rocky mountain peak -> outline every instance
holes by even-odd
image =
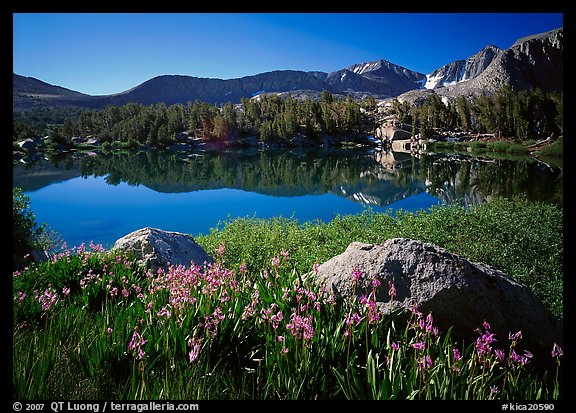
[[[39,80],[13,74],[13,111],[25,110],[35,107],[60,106],[76,106],[100,108],[110,104],[119,106],[131,102],[149,105],[161,102],[169,104],[199,100],[214,104],[237,103],[243,97],[251,97],[261,93],[291,93],[300,96],[310,96],[326,90],[334,94],[362,98],[368,95],[381,99],[410,93],[414,96],[432,91],[445,96],[464,94],[493,92],[506,84],[517,89],[538,87],[545,91],[561,90],[563,86],[563,28],[522,38],[508,49],[504,50],[489,44],[477,53],[464,60],[456,60],[426,75],[403,67],[382,59],[370,62],[359,63],[331,73],[316,71],[279,70],[233,79],[200,78],[182,75],[160,75],[123,92],[102,96],[90,96],[45,83]]]

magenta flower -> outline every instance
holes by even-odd
[[[355,266],[354,269],[352,273],[352,275],[354,282],[358,282],[362,276],[363,275],[362,271],[358,270]]]
[[[457,362],[461,360],[462,358],[461,354],[460,353],[458,348],[454,348],[453,351],[453,356],[455,361]]]
[[[318,262],[316,262],[314,263],[312,268],[315,274],[318,274],[318,270],[319,266]]]
[[[350,325],[354,323],[356,324],[360,323],[361,319],[361,318],[358,313],[352,313],[354,314],[348,313],[346,313],[345,319],[345,323],[346,325]]]
[[[510,331],[509,336],[509,340],[510,340],[515,343],[518,341],[516,340],[522,339],[522,333],[523,332],[519,331],[513,334]]]
[[[394,281],[393,277],[392,280],[388,281],[389,288],[389,292],[388,292],[391,301],[394,301],[396,296],[397,296],[397,293],[394,282]]]
[[[315,333],[314,329],[312,327],[313,319],[311,315],[303,317],[297,314],[295,308],[292,313],[290,318],[290,322],[286,326],[287,330],[291,332],[294,337],[305,340],[309,340],[313,338]]]
[[[421,371],[426,368],[427,369],[431,368],[433,364],[433,361],[429,355],[427,355],[418,359],[418,370]]]
[[[371,324],[375,323],[381,319],[381,314],[379,310],[374,301],[370,301],[368,304],[368,310],[366,314],[366,318],[369,324]]]
[[[421,351],[424,350],[425,346],[423,342],[419,342],[412,344],[412,347],[417,350]]]
[[[278,336],[277,337],[278,342],[280,342],[280,343],[284,341],[284,337],[280,335]]]
[[[391,345],[392,349],[396,351],[400,349],[400,345],[398,343],[394,342],[392,342]]]
[[[107,328],[107,332],[110,336],[111,335],[113,331],[114,330],[110,327]]]
[[[188,344],[191,348],[191,350],[188,354],[189,362],[191,363],[195,361],[199,356],[201,349],[201,340],[196,340],[189,338],[188,340]]]
[[[244,274],[246,272],[247,268],[246,264],[244,261],[241,265],[240,263],[239,270],[241,274]]]
[[[555,343],[554,342],[553,347],[551,353],[552,357],[557,358],[563,356],[563,352],[562,348]]]
[[[131,340],[128,347],[130,351],[134,351],[133,352],[137,351],[138,357],[140,359],[144,358],[145,353],[142,347],[146,344],[148,340],[144,339],[138,332],[138,326],[135,326]]]
[[[272,268],[273,267],[279,268],[280,266],[280,259],[277,257],[273,257],[271,261]]]

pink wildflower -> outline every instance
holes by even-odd
[[[412,347],[417,350],[421,351],[424,350],[425,346],[423,342],[419,342],[412,344]]]
[[[558,358],[562,356],[563,356],[563,352],[562,348],[555,343],[554,342],[551,354],[553,358]]]

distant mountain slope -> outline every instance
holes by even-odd
[[[338,93],[353,92],[368,92],[379,95],[390,96],[396,96],[409,90],[420,88],[426,78],[423,74],[413,71],[407,69],[384,60],[377,60],[379,61],[357,64],[349,67],[329,74],[327,80],[329,85],[326,89],[332,92]]]
[[[546,92],[563,89],[563,29],[561,28],[549,32],[522,38],[517,41],[509,48],[505,50],[494,48],[490,60],[490,55],[486,53],[486,49],[474,56],[478,57],[481,52],[485,59],[479,58],[475,62],[489,62],[484,69],[476,73],[476,75],[467,79],[461,79],[453,84],[445,84],[436,90],[439,94],[451,96],[483,92],[493,92],[508,84],[514,89],[532,89],[539,88]]]
[[[461,95],[472,95],[492,93],[506,85],[516,90],[540,88],[543,92],[558,91],[563,90],[563,27],[548,32],[527,36],[517,40],[510,48],[503,50],[491,45],[486,47],[466,60],[458,60],[450,63],[426,75],[426,81],[425,88],[420,90],[412,90],[397,96],[399,100],[412,101],[424,98],[430,93],[436,93],[441,96],[454,97]]]
[[[23,110],[37,107],[52,106],[83,106],[94,97],[88,95],[58,86],[51,85],[35,78],[13,74],[13,110]]]
[[[338,95],[351,95],[355,97],[371,95],[377,98],[398,97],[411,100],[432,92],[447,96],[493,92],[507,84],[516,89],[539,88],[546,92],[563,89],[563,27],[555,30],[522,38],[505,50],[489,45],[468,59],[452,62],[426,75],[405,68],[384,60],[356,64],[334,72],[279,70],[227,80],[179,75],[164,75],[155,77],[126,91],[104,96],[91,96],[46,83],[36,79],[13,74],[13,111],[20,111],[36,107],[59,106],[78,106],[92,108],[102,108],[109,104],[122,105],[131,102],[148,105],[163,102],[167,105],[199,100],[215,104],[230,102],[238,103],[243,96],[249,98],[264,92],[281,93],[292,93],[296,96],[317,96],[323,89]]]
[[[109,104],[122,105],[131,102],[149,105],[162,102],[166,104],[183,103],[197,99],[216,104],[231,102],[238,103],[243,96],[249,98],[264,92],[278,93],[303,90],[315,92],[326,90],[336,94],[359,93],[371,94],[380,97],[390,97],[420,87],[425,75],[406,69],[383,60],[374,62],[364,63],[330,73],[315,71],[278,70],[240,78],[226,80],[209,78],[203,78],[181,75],[164,75],[155,77],[129,90],[116,94],[101,96],[89,96],[40,82],[33,85],[23,76],[13,74],[14,92],[13,110],[22,110],[43,105],[77,105],[89,107],[104,107]],[[48,91],[42,94],[32,92],[37,89]]]
[[[479,76],[502,51],[502,50],[492,45],[488,45],[479,52],[465,60],[458,60],[450,63],[434,71],[426,76],[426,81],[425,88],[430,89],[453,85],[463,81],[471,80]]]

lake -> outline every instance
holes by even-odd
[[[22,188],[30,200],[30,205],[38,223],[46,223],[70,246],[93,242],[108,248],[119,238],[137,229],[148,226],[196,235],[222,225],[226,220],[238,217],[268,218],[274,216],[292,217],[301,222],[320,220],[326,222],[339,215],[360,213],[367,208],[380,212],[403,210],[414,211],[446,203],[462,203],[467,206],[480,204],[497,195],[510,196],[524,193],[530,200],[552,202],[562,205],[562,169],[528,157],[514,159],[477,158],[460,154],[440,154],[415,157],[407,153],[388,152],[366,148],[336,149],[232,150],[217,152],[129,151],[107,153],[81,152],[45,156],[14,162],[13,171],[13,185]]]

